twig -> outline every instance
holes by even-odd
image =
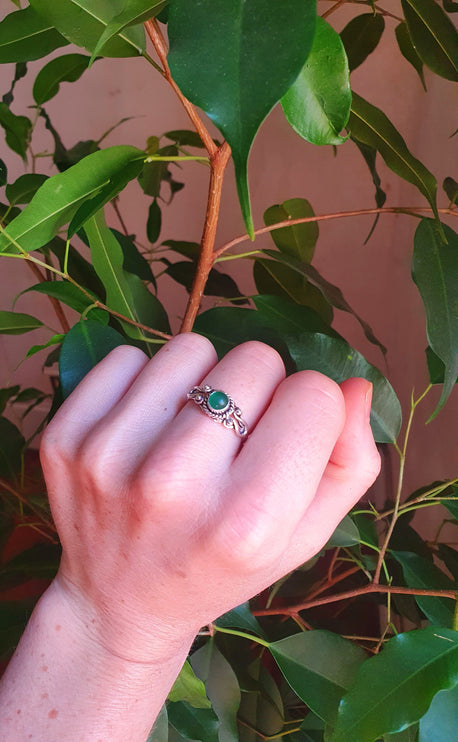
[[[339,218],[377,214],[397,213],[408,214],[412,212],[432,212],[430,207],[386,207],[347,211],[294,219],[285,220],[278,223],[260,228],[254,231],[255,236],[267,233],[286,227],[290,227],[299,224],[337,219]],[[250,239],[246,233],[237,237],[225,244],[214,253],[215,259],[231,248]],[[437,210],[441,213],[452,216],[458,216],[458,211],[447,208]]]
[[[204,124],[191,103],[183,94],[173,79],[170,70],[167,59],[167,50],[165,41],[157,21],[153,19],[145,22],[145,28],[158,56],[163,68],[163,75],[178,97],[186,111],[210,156],[214,155],[218,148]]]
[[[211,172],[206,214],[201,244],[201,249],[197,268],[180,332],[187,332],[191,331],[199,309],[206,282],[214,261],[214,245],[218,220],[224,174],[226,167],[231,155],[231,150],[226,141],[210,158]]]
[[[64,311],[60,302],[54,297],[48,296],[50,302],[61,325],[63,331],[66,333],[70,330],[70,326],[66,317]],[[43,275],[40,270],[39,267],[32,262],[28,260],[28,265],[40,283],[44,283],[47,279]]]
[[[116,198],[112,199],[111,204],[114,210],[119,221],[124,234],[126,237],[129,236],[129,232],[123,218],[118,206],[118,197],[114,197]]]
[[[335,2],[333,6],[323,13],[322,18],[324,19],[337,10],[344,4],[348,1],[346,0],[337,0],[337,2]]]

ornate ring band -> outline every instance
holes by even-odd
[[[242,411],[236,405],[233,399],[223,391],[214,389],[208,385],[201,387],[194,387],[188,392],[187,396],[188,400],[192,400],[200,407],[203,412],[216,421],[221,423],[226,427],[233,430],[241,437],[246,437],[248,432],[247,425],[242,417]]]

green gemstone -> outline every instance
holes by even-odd
[[[213,391],[209,396],[207,402],[210,409],[215,411],[219,411],[223,410],[227,408],[229,404],[229,398],[224,392],[220,391]]]

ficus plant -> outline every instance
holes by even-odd
[[[281,353],[288,373],[315,368],[339,382],[353,375],[373,382],[372,430],[379,445],[393,448],[398,461],[397,486],[386,492],[383,506],[362,502],[346,517],[320,554],[255,598],[203,628],[150,734],[149,741],[251,742],[274,739],[297,742],[443,742],[454,739],[458,693],[458,558],[440,526],[434,541],[425,541],[412,519],[417,510],[432,508],[440,513],[440,525],[458,520],[458,479],[429,482],[413,493],[406,491],[404,479],[407,445],[416,409],[435,384],[442,389],[433,417],[439,414],[453,392],[458,373],[458,237],[452,228],[458,185],[450,175],[439,192],[434,174],[412,154],[410,146],[383,111],[351,89],[350,74],[373,52],[384,33],[394,33],[400,54],[413,66],[425,86],[425,69],[453,83],[458,80],[458,38],[452,20],[458,4],[451,0],[400,0],[395,14],[384,9],[382,0],[352,0],[356,13],[340,34],[331,25],[344,0],[329,3],[320,16],[312,0],[32,0],[13,0],[0,24],[0,63],[15,64],[14,80],[0,103],[0,123],[7,143],[0,164],[0,254],[3,276],[13,261],[21,260],[31,283],[26,290],[48,296],[58,323],[44,344],[31,344],[26,357],[41,353],[44,365],[57,368],[52,394],[13,383],[0,390],[0,592],[26,584],[34,578],[53,579],[61,555],[42,480],[25,469],[26,453],[49,418],[89,370],[118,344],[134,344],[152,356],[171,335],[168,301],[159,302],[155,278],[164,271],[189,293],[180,330],[200,332],[213,342],[219,355],[249,338],[268,342]],[[369,342],[386,351],[367,322],[355,315],[341,288],[329,282],[313,264],[319,221],[349,214],[317,215],[302,194],[265,208],[264,226],[254,227],[247,170],[250,150],[262,122],[277,103],[296,133],[312,145],[359,148],[375,184],[375,207],[354,212],[374,215],[373,232],[383,212],[400,212],[417,223],[412,252],[412,276],[423,301],[426,319],[428,387],[413,396],[402,427],[400,402],[388,379],[333,328],[334,308],[354,314]],[[145,74],[160,75],[185,108],[191,127],[157,135],[154,120],[144,148],[131,145],[105,146],[104,138],[78,142],[68,149],[45,108],[63,83],[76,83],[100,58],[144,57]],[[189,161],[208,167],[209,185],[201,243],[161,238],[161,212],[183,187],[179,174]],[[221,246],[215,243],[223,181],[231,157],[246,233]],[[3,600],[0,618],[0,654],[10,656],[40,590],[30,588],[26,598]],[[126,229],[118,196],[131,182],[150,199],[144,245]],[[420,207],[384,206],[386,197],[377,168],[379,160],[420,192]],[[0,314],[0,334],[13,335],[47,328],[42,319],[3,305]],[[21,404],[24,416],[48,399],[50,411],[29,440],[4,412]],[[29,110],[16,112],[15,84],[28,73],[28,62],[44,59],[34,81]],[[258,293],[245,297],[220,263],[237,259],[253,277]],[[26,525],[41,535],[35,545],[9,559],[8,543]],[[43,119],[49,135],[49,151],[36,153],[34,127]],[[19,155],[27,171],[16,180],[8,178],[8,162]],[[201,312],[202,297],[215,297],[214,307]],[[271,246],[258,247],[255,237],[270,234]]]

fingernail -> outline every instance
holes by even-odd
[[[371,382],[367,382],[368,386],[366,392],[365,391],[364,405],[366,418],[369,420],[370,418],[372,399],[373,393],[373,386]]]

